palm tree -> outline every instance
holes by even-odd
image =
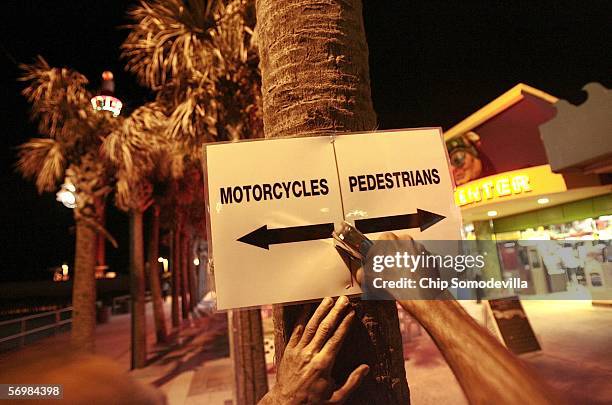
[[[252,3],[243,0],[221,1],[189,0],[155,0],[148,2],[142,1],[128,13],[134,23],[129,26],[131,30],[122,47],[128,70],[135,74],[141,83],[157,92],[157,100],[170,108],[172,112],[168,129],[170,137],[185,144],[189,149],[194,160],[198,160],[201,146],[206,142],[233,140],[258,137],[262,135],[260,104],[260,80],[257,51],[253,39],[254,17]]]
[[[160,230],[160,206],[155,201],[154,195],[150,216],[149,246],[147,254],[149,267],[149,275],[150,288],[153,302],[154,318],[156,334],[156,340],[158,344],[163,343],[167,343],[169,337],[166,322],[166,318],[163,303],[161,281],[160,282],[161,275],[159,269],[158,256],[159,258]]]
[[[204,197],[204,191],[201,168],[192,166],[187,169],[183,178],[179,183],[179,187],[180,191],[177,195],[178,202],[177,206],[180,210],[183,217],[183,221],[181,229],[182,239],[182,271],[183,291],[185,295],[189,294],[189,300],[187,304],[184,308],[189,311],[193,311],[199,299],[197,295],[195,269],[192,263],[194,242],[198,237],[198,235],[205,235],[205,212],[202,208],[202,201]]]
[[[202,202],[205,196],[202,175],[202,170],[193,170],[190,174],[190,184],[193,186],[189,189],[192,197],[186,211],[188,218],[187,223],[190,225],[187,231],[190,236],[190,240],[187,254],[189,258],[187,262],[187,271],[189,279],[191,309],[193,312],[201,298],[198,294],[199,293],[198,284],[198,275],[196,271],[197,266],[191,259],[196,257],[196,252],[206,234],[206,214],[202,207]]]
[[[105,196],[111,191],[107,167],[99,152],[101,140],[120,123],[120,119],[113,118],[107,113],[94,111],[90,105],[91,94],[86,88],[88,81],[85,76],[71,69],[51,67],[41,56],[34,63],[20,66],[23,72],[20,80],[26,83],[23,94],[31,105],[33,119],[38,120],[38,130],[43,138],[33,138],[19,147],[17,168],[25,178],[34,180],[39,193],[56,191],[60,182],[65,181],[75,196],[74,216],[76,224],[76,242],[75,265],[72,298],[73,305],[71,343],[79,350],[94,351],[96,285],[95,280],[96,241],[97,233],[103,233],[116,248],[116,243],[102,225],[100,216]]]
[[[186,164],[183,168],[183,176],[174,180],[172,186],[172,200],[171,205],[174,212],[172,224],[174,237],[174,263],[173,273],[175,280],[177,298],[180,294],[180,316],[185,320],[189,320],[189,315],[196,304],[196,296],[193,291],[194,277],[190,263],[191,253],[191,240],[196,231],[201,232],[203,228],[200,224],[204,215],[201,203],[203,194],[203,187],[200,168],[192,162]],[[173,317],[179,318],[177,300],[176,313]]]
[[[151,103],[135,109],[131,115],[124,120],[122,124],[105,139],[102,150],[117,169],[116,206],[130,214],[130,284],[132,307],[132,368],[143,368],[146,363],[145,271],[144,254],[143,217],[148,208],[154,204],[153,193],[153,182],[170,175],[170,163],[173,159],[172,148],[164,134],[167,118],[160,105],[156,103]],[[159,286],[159,274],[153,271],[150,278],[152,285],[154,311],[157,335],[165,339],[165,319],[161,299],[161,290]],[[150,259],[150,266],[158,261],[156,257]]]
[[[207,142],[235,140],[262,136],[260,76],[258,66],[259,60],[254,35],[255,15],[253,2],[244,0],[142,0],[128,14],[132,20],[131,31],[122,47],[128,70],[134,73],[142,84],[157,92],[156,100],[172,111],[168,128],[169,137],[185,146],[186,161],[198,168],[202,144]],[[267,376],[263,351],[263,336],[259,309],[240,313],[248,315],[252,328],[236,328],[237,341],[245,343],[234,348],[235,369],[246,376],[239,381],[254,382],[251,387],[238,384],[237,389],[239,398],[248,397],[255,403],[267,391]]]
[[[258,35],[261,61],[264,129],[266,137],[326,134],[344,132],[373,130],[377,125],[370,94],[368,52],[362,17],[361,0],[331,0],[324,2],[312,0],[257,0]],[[356,320],[336,363],[337,381],[345,381],[348,373],[361,363],[369,364],[372,371],[360,388],[353,393],[348,402],[352,404],[388,404],[409,403],[408,389],[404,367],[401,336],[394,302],[358,302],[354,303],[360,322]],[[296,320],[296,313],[302,310],[302,305],[279,307],[275,310],[276,352],[278,360],[282,357],[284,346]]]
[[[117,197],[116,201],[119,208],[129,213],[130,224],[129,228],[130,240],[130,284],[131,306],[131,369],[145,367],[147,358],[146,339],[145,284],[143,221],[144,213],[152,203],[152,186],[146,179],[135,182],[125,181],[126,188],[129,188],[129,199],[123,200]],[[123,174],[119,174],[118,183],[124,182]]]

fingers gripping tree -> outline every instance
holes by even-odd
[[[373,130],[377,125],[370,94],[368,52],[364,31],[361,0],[256,0],[262,86],[264,132],[266,137],[307,136]],[[345,342],[336,364],[334,374],[337,382],[343,382],[351,371],[362,363],[367,363],[372,370],[359,389],[353,393],[348,402],[352,404],[403,404],[409,402],[397,313],[394,302],[365,302],[353,301],[358,318]],[[277,358],[281,357],[301,306],[285,306],[275,308],[275,337]]]
[[[94,351],[96,285],[95,281],[96,239],[98,233],[104,234],[116,248],[116,243],[100,222],[105,197],[111,190],[106,163],[99,151],[102,140],[122,121],[106,113],[93,110],[90,103],[91,95],[87,89],[88,79],[81,74],[68,68],[53,68],[40,56],[34,64],[20,66],[23,72],[20,80],[26,83],[23,94],[31,105],[33,118],[38,121],[38,131],[44,138],[34,138],[20,146],[17,167],[26,179],[34,179],[39,193],[57,191],[60,182],[64,181],[75,196],[74,217],[76,224],[76,246],[72,298],[73,312],[72,319],[71,342],[77,350]]]

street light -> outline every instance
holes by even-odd
[[[168,272],[168,267],[169,263],[168,259],[161,257],[159,257],[158,260],[159,263],[162,263],[163,269],[164,272]]]
[[[67,177],[60,188],[60,189],[56,194],[56,200],[60,202],[68,208],[73,209],[77,207],[76,200],[76,188]]]
[[[102,79],[101,88],[99,94],[91,98],[91,103],[94,110],[99,111],[110,111],[114,118],[120,114],[122,107],[122,102],[114,96],[114,89],[115,89],[113,72],[105,71],[102,74]],[[76,188],[67,177],[64,183],[56,194],[56,199],[61,202],[67,207],[73,209],[76,207]]]
[[[114,77],[112,72],[108,71],[104,71],[102,74],[102,81],[100,93],[91,98],[91,103],[94,110],[99,111],[108,111],[112,113],[113,117],[117,117],[120,113],[122,108],[122,103],[118,98],[114,97]]]

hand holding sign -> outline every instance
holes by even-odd
[[[375,241],[365,257],[363,267],[358,268],[355,273],[355,279],[364,291],[364,298],[373,300],[390,299],[397,300],[401,299],[424,300],[436,299],[441,294],[439,290],[419,287],[422,278],[434,279],[439,277],[438,268],[421,265],[416,268],[404,268],[395,265],[395,260],[386,260],[391,259],[400,258],[405,255],[416,257],[428,254],[424,246],[417,242],[407,235],[400,238],[395,233],[385,232]],[[396,293],[401,290],[401,297]],[[406,288],[407,284],[412,287]]]

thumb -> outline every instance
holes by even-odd
[[[364,277],[364,271],[363,267],[360,267],[356,270],[355,275],[355,279],[359,285],[360,286],[362,285]]]
[[[385,232],[381,234],[380,235],[377,240],[380,241],[396,241],[401,239],[394,233],[390,232]]]
[[[370,369],[368,365],[362,364],[353,371],[349,376],[346,381],[344,385],[334,392],[330,399],[328,400],[327,404],[343,404],[347,400],[350,395],[361,383],[364,377],[368,374]]]

